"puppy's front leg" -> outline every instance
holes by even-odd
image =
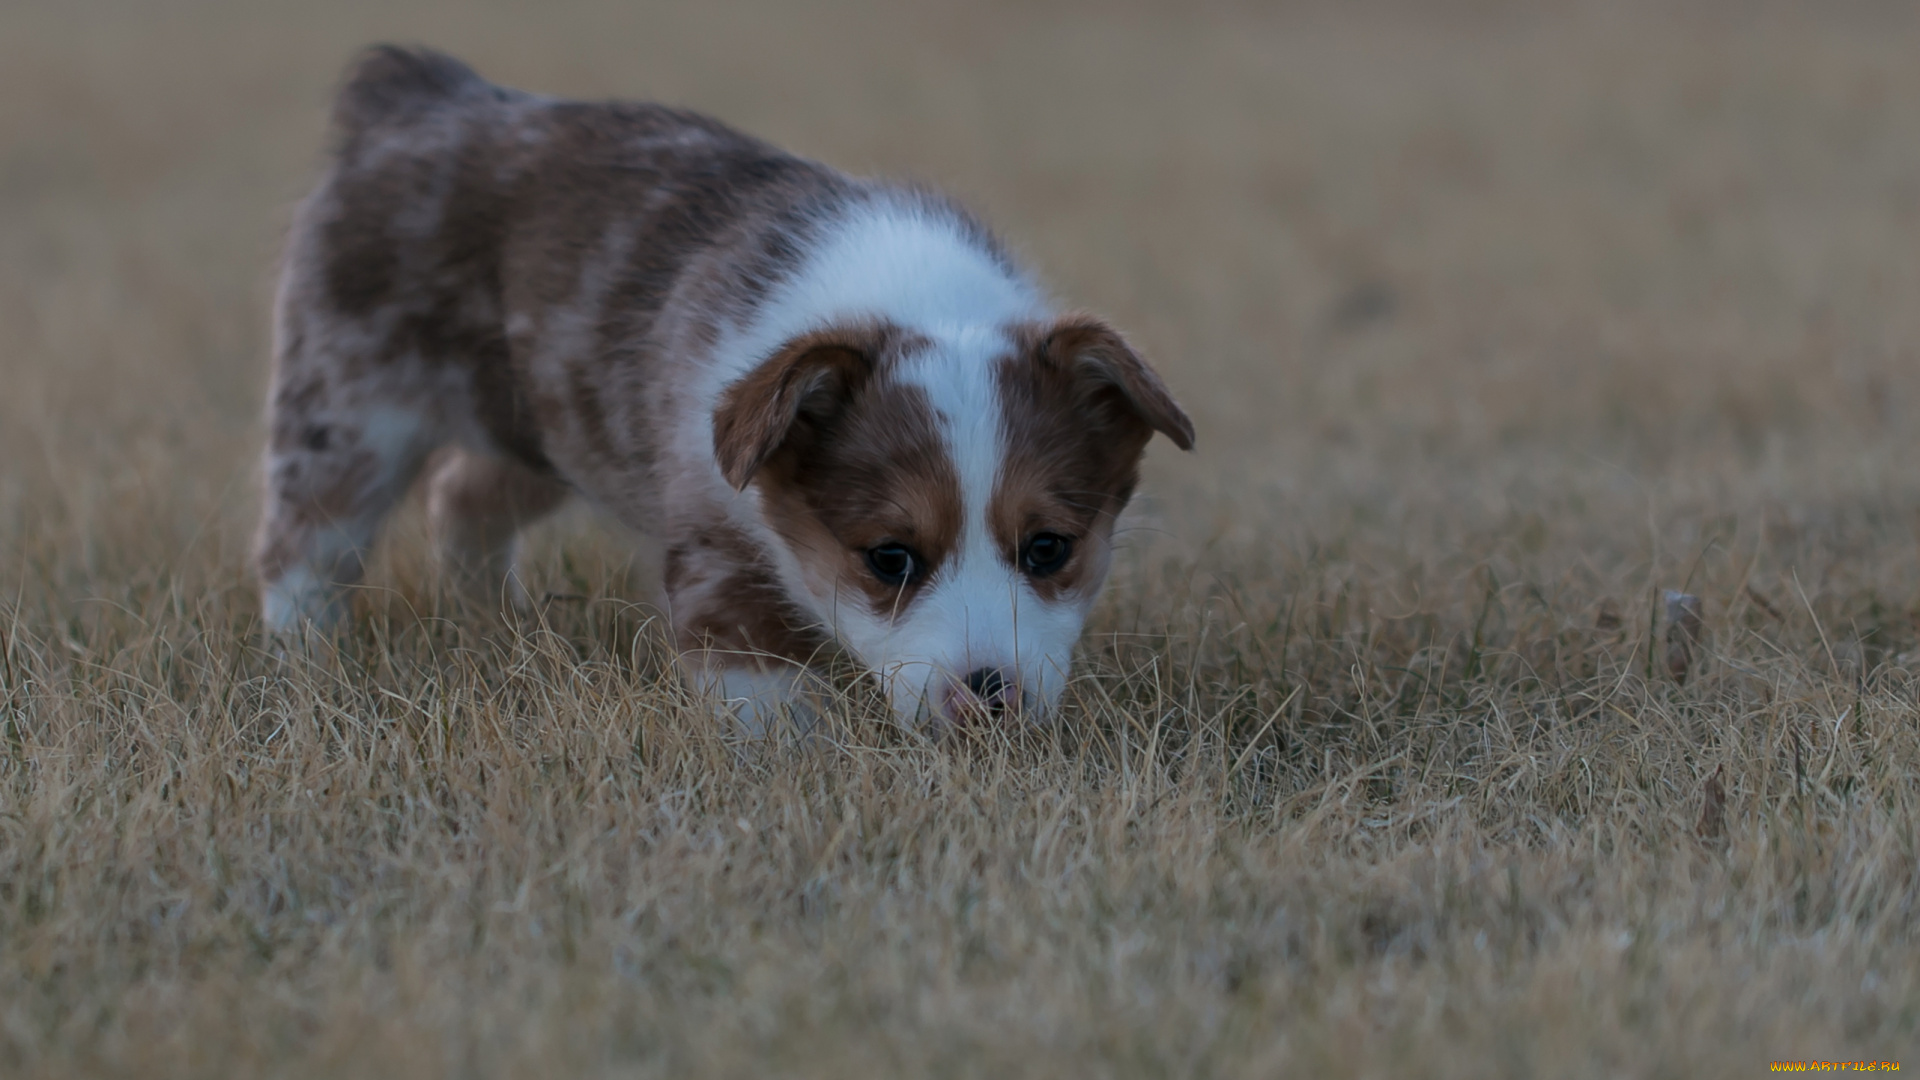
[[[682,661],[695,688],[714,699],[721,715],[730,716],[741,734],[758,739],[775,730],[783,713],[804,733],[820,716],[817,701],[807,685],[814,680],[807,667],[827,649],[826,637],[806,624],[745,536],[722,526],[668,547],[663,574],[667,603]]]
[[[820,716],[817,700],[806,688],[811,676],[805,667],[779,661],[767,662],[762,658],[698,650],[681,654],[699,691],[714,702],[717,714],[731,719],[737,733],[751,739],[760,739],[779,730],[783,717],[790,719],[796,733],[804,734],[812,730]],[[766,666],[754,666],[750,661],[761,660]]]

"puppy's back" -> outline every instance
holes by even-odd
[[[540,468],[550,467],[549,448],[573,462],[626,460],[648,452],[626,444],[635,435],[603,421],[620,403],[599,401],[617,383],[624,401],[653,376],[657,356],[688,351],[652,333],[672,297],[682,297],[678,325],[696,334],[751,305],[798,261],[815,226],[865,185],[688,110],[646,102],[564,100],[497,86],[460,61],[430,50],[379,44],[352,62],[335,97],[329,166],[296,217],[285,260],[280,312],[283,375],[324,362],[348,379],[358,370],[461,368],[480,424],[495,447]],[[329,359],[309,363],[300,354],[317,345]]]

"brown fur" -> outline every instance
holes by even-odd
[[[744,489],[762,463],[792,437],[806,438],[830,427],[837,416],[861,394],[902,335],[897,328],[877,324],[828,328],[795,338],[723,393],[714,417],[714,450],[724,478],[737,490]]]
[[[704,656],[704,663],[762,668],[775,659],[803,666],[817,659],[830,646],[825,636],[816,629],[792,605],[764,563],[762,554],[747,537],[731,529],[717,529],[688,538],[668,549],[662,574],[681,651]]]
[[[508,458],[456,449],[444,455],[429,476],[427,509],[430,523],[449,567],[469,593],[496,588],[511,575],[516,537],[523,528],[552,512],[566,499],[567,488],[551,476]],[[527,599],[523,587],[514,580],[507,599],[523,605]],[[497,602],[499,596],[483,597]]]

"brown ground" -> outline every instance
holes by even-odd
[[[0,7],[0,1064],[7,1075],[684,1076],[1754,1075],[1777,1058],[1920,1060],[1920,645],[1920,20],[1899,4],[1322,5],[1273,15],[1246,5],[970,5],[936,13],[706,3],[653,14],[616,0],[472,5],[12,2]],[[541,531],[532,562],[550,626],[521,636],[472,618],[444,620],[416,514],[398,525],[340,654],[282,664],[261,651],[244,557],[253,508],[269,280],[278,234],[315,163],[327,86],[354,45],[380,38],[440,43],[502,80],[563,94],[652,96],[696,105],[840,166],[933,178],[983,208],[1067,296],[1113,316],[1155,355],[1201,428],[1197,455],[1155,449],[1148,504],[1086,647],[1076,704],[1054,735],[929,746],[875,724],[873,694],[853,691],[838,744],[738,754],[719,742],[662,671],[642,557],[583,512]],[[1659,589],[1703,597],[1705,637],[1683,686],[1668,673]]]

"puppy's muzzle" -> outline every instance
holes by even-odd
[[[973,671],[963,678],[949,679],[942,696],[941,706],[945,717],[956,726],[964,726],[973,721],[997,722],[1021,711],[1022,694],[1013,674],[1004,668],[984,667]]]

